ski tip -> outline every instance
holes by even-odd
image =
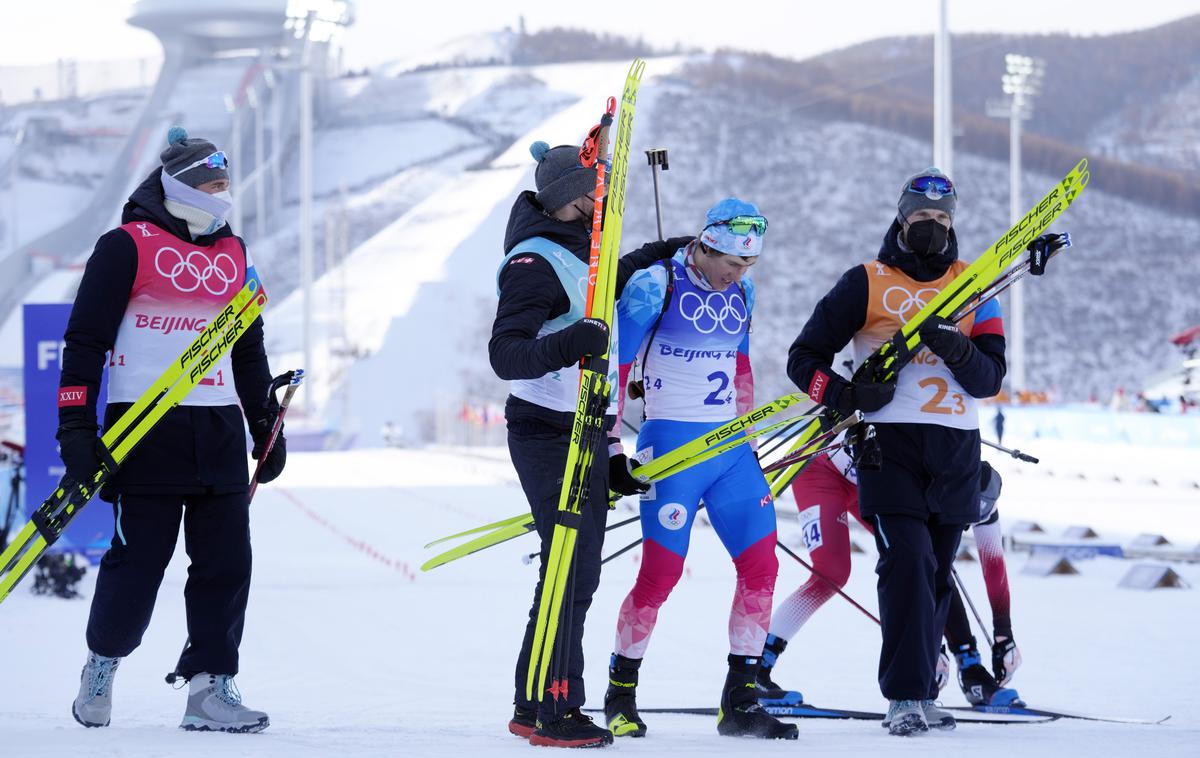
[[[640,81],[646,67],[646,62],[640,58],[635,58],[629,69],[628,76],[633,79]]]

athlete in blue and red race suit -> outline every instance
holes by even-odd
[[[729,197],[710,208],[700,238],[679,250],[673,258],[632,275],[618,305],[620,384],[624,388],[634,359],[641,360],[647,418],[639,433],[637,459],[645,461],[669,451],[749,410],[753,404],[753,383],[749,357],[749,330],[755,287],[745,275],[761,253],[767,222],[755,205]],[[636,583],[620,608],[605,705],[607,723],[615,735],[644,736],[646,729],[636,710],[636,678],[660,609],[681,576],[695,517],[703,501],[715,530],[733,559],[738,578],[729,623],[729,672],[721,698],[718,733],[795,740],[797,729],[768,715],[756,701],[753,687],[768,626],[777,571],[775,513],[769,489],[751,446],[745,445],[656,483],[640,497],[644,553]]]

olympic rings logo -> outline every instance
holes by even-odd
[[[929,300],[937,295],[939,290],[932,288],[925,288],[918,290],[915,294],[901,286],[892,286],[884,292],[882,300],[885,311],[898,317],[905,322],[927,305]]]
[[[747,309],[744,301],[740,295],[735,293],[726,298],[725,293],[713,292],[704,297],[697,293],[688,291],[679,298],[679,313],[685,319],[691,322],[698,332],[705,334],[713,333],[718,327],[730,335],[740,334],[748,319]]]
[[[184,255],[174,248],[165,245],[155,255],[155,266],[158,273],[169,280],[178,291],[186,293],[194,292],[202,285],[211,295],[223,295],[236,280],[238,271],[236,261],[226,253],[220,253],[211,261],[203,251],[194,250]],[[164,271],[163,259],[165,253],[170,264]]]

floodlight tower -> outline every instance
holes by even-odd
[[[1006,72],[1002,78],[1002,88],[1005,98],[1001,101],[988,103],[988,115],[995,117],[1008,118],[1010,123],[1010,224],[1014,224],[1022,217],[1022,207],[1020,186],[1021,168],[1021,121],[1031,118],[1033,110],[1033,98],[1039,93],[1044,75],[1044,61],[1027,56],[1011,53],[1005,56]],[[1010,288],[1008,343],[1010,350],[1009,384],[1015,399],[1026,389],[1025,340],[1023,282],[1018,281]]]
[[[934,39],[934,115],[933,164],[949,176],[953,177],[953,129],[952,106],[952,77],[950,43],[950,35],[948,27],[948,0],[940,0],[938,30]]]

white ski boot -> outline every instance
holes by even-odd
[[[200,673],[191,677],[186,711],[180,725],[182,729],[194,731],[217,731],[237,733],[259,732],[267,728],[270,722],[266,713],[249,709],[242,704],[241,697],[230,675]]]
[[[72,714],[76,721],[86,727],[104,727],[109,726],[112,706],[112,683],[121,659],[99,655],[89,650],[87,662],[81,672],[81,680],[79,692],[72,705]]]

